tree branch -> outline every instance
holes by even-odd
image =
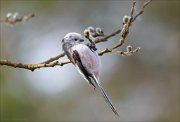
[[[13,62],[6,60],[2,60],[4,61],[0,61],[0,65],[4,65],[9,66],[16,68],[22,68],[27,69],[33,71],[36,69],[50,67],[58,66],[62,66],[69,63],[71,62],[69,60],[61,62],[56,61],[50,64],[42,63],[44,64],[29,64],[15,63],[11,63]]]
[[[91,48],[97,49],[95,48],[95,44],[102,42],[108,41],[108,39],[120,33],[120,38],[118,42],[113,47],[109,48],[107,48],[99,52],[98,55],[101,56],[105,54],[110,53],[116,54],[124,56],[129,56],[139,51],[140,49],[140,47],[135,47],[137,48],[133,49],[132,46],[127,46],[126,51],[121,51],[116,49],[123,45],[127,36],[129,33],[130,28],[132,25],[132,24],[137,18],[138,17],[143,14],[145,7],[149,5],[149,3],[153,0],[149,0],[143,4],[143,6],[139,13],[138,12],[135,16],[134,14],[134,10],[136,2],[133,2],[130,14],[130,16],[124,16],[123,21],[123,25],[122,29],[118,29],[117,31],[113,32],[110,34],[104,35],[104,33],[101,28],[98,28],[94,29],[93,27],[89,27],[89,28],[84,30],[84,36],[89,40],[90,44],[88,43],[87,45]],[[62,53],[54,57],[48,59],[38,64],[32,64],[14,63],[10,61],[6,60],[4,60],[0,61],[0,65],[4,65],[9,66],[16,68],[22,68],[27,69],[33,71],[36,69],[49,67],[60,66],[71,63],[69,60],[61,62],[57,61],[60,57],[61,58],[65,56],[65,53]],[[11,21],[10,23],[12,24]]]

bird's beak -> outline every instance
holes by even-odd
[[[83,42],[85,40],[81,39],[80,38],[80,42]]]

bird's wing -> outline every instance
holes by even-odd
[[[90,49],[90,48],[85,45],[81,44],[77,44],[79,45],[75,45],[72,50],[76,52],[75,53],[79,56],[79,59],[77,60],[81,60],[81,64],[86,70],[89,74],[93,74],[95,75],[97,79],[99,79],[100,71],[100,61],[98,56],[97,53],[91,50]]]
[[[86,47],[82,45],[78,45],[77,47],[73,48],[73,58],[75,61],[75,63],[78,67],[80,71],[80,73],[84,75],[89,82],[90,83],[95,87],[99,87],[98,88],[100,91],[105,100],[108,105],[112,110],[115,114],[119,116],[119,115],[116,110],[112,103],[105,92],[100,82],[99,82],[97,77],[99,77],[99,66],[100,64],[97,54],[91,50],[87,47],[86,49]],[[92,81],[91,79],[92,77]]]
[[[77,50],[73,50],[73,60],[74,58],[75,65],[80,73],[90,84],[94,86],[95,89],[96,87],[96,85],[92,82],[90,77],[91,75],[88,71],[84,66],[82,63],[79,53],[78,54]]]

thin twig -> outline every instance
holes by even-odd
[[[27,21],[36,16],[35,15],[34,13],[33,13],[26,16],[27,15],[23,16],[20,16],[19,13],[15,12],[17,13],[11,14],[13,13],[7,13],[6,17],[1,19],[0,18],[0,23],[14,24],[19,23],[17,22],[22,22]]]
[[[58,55],[47,60],[40,63],[41,64],[47,64],[54,61],[59,59],[60,58],[65,56],[65,53],[62,53]]]
[[[152,0],[151,0],[148,1],[144,3],[142,8],[139,13],[137,13],[134,17],[132,21],[134,22],[137,18],[138,17],[142,14],[143,14],[145,7],[149,5],[151,1],[152,3]]]

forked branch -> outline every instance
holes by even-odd
[[[149,4],[152,0],[148,0],[150,1],[145,2],[142,7],[140,11],[136,14],[134,13],[135,9],[136,2],[133,2],[130,14],[130,16],[124,16],[123,20],[123,24],[122,28],[115,31],[110,34],[104,34],[104,33],[101,28],[97,28],[89,27],[88,28],[84,30],[84,37],[88,39],[90,43],[86,44],[91,48],[96,48],[95,45],[95,44],[107,41],[112,37],[117,35],[120,34],[120,37],[118,42],[113,47],[104,49],[104,50],[98,52],[98,55],[101,56],[108,53],[119,54],[117,55],[127,56],[131,55],[139,51],[140,49],[140,47],[132,48],[132,46],[127,46],[126,51],[121,51],[117,49],[122,46],[124,44],[125,40],[129,33],[130,28],[135,20],[141,15],[143,14],[144,10]],[[14,63],[10,61],[6,60],[4,60],[0,61],[0,65],[2,66],[4,65],[16,68],[20,68],[27,69],[33,71],[36,69],[49,67],[60,66],[64,66],[65,64],[69,64],[70,62],[69,60],[60,62],[58,61],[57,60],[65,56],[65,53],[62,53],[54,57],[48,59],[37,64],[32,64]],[[22,16],[21,19],[18,20],[10,21],[7,19],[1,20],[1,23],[7,23],[14,24],[17,22],[21,22],[19,21],[24,19],[23,18]],[[33,15],[34,14],[30,15],[28,20],[33,17],[35,16]],[[28,18],[27,15],[26,18]],[[8,18],[7,16],[6,18]]]

